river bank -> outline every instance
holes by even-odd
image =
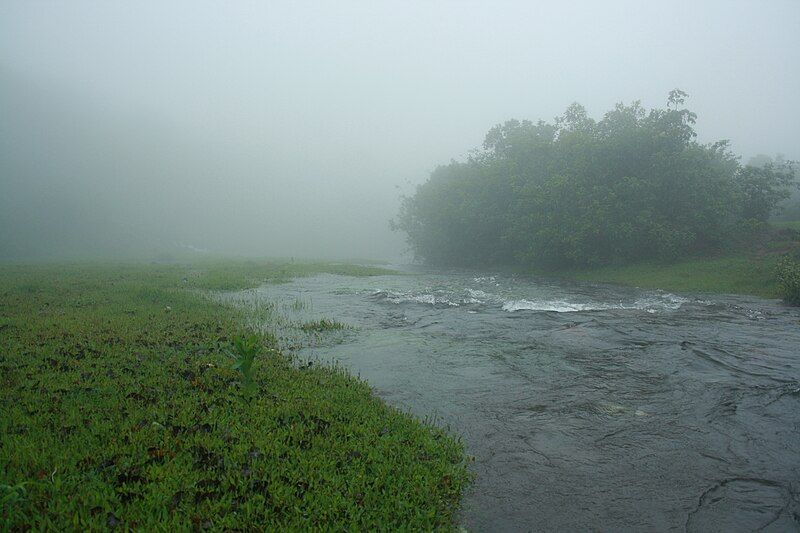
[[[783,298],[790,300],[797,297],[792,295],[797,289],[788,289],[780,283],[779,264],[786,255],[800,256],[800,221],[774,223],[772,229],[761,234],[761,238],[750,237],[746,245],[742,244],[738,250],[717,256],[689,258],[669,263],[650,262],[624,265],[536,272],[541,275],[581,281],[613,283],[649,289],[656,289],[686,293],[708,293],[749,295],[772,299]],[[797,279],[793,285],[800,283]]]
[[[439,429],[388,406],[373,395],[370,386],[339,368],[302,364],[278,349],[266,323],[257,332],[261,348],[253,371],[258,394],[245,395],[230,355],[235,337],[251,332],[241,311],[205,297],[208,291],[241,289],[323,272],[365,277],[388,272],[381,268],[335,264],[271,263],[249,261],[172,265],[76,264],[72,265],[0,266],[0,431],[4,436],[0,454],[0,529],[104,529],[110,527],[153,529],[378,529],[450,527],[467,477],[462,443]]]
[[[800,309],[756,297],[672,292],[493,272],[416,269],[409,274],[362,277],[321,275],[229,294],[229,298],[250,315],[271,304],[286,321],[309,323],[332,316],[350,328],[330,331],[297,352],[297,357],[315,363],[340,365],[365,378],[386,402],[421,417],[431,416],[463,437],[475,477],[470,490],[464,494],[462,524],[471,531],[609,531],[728,530],[791,529],[798,506],[793,496],[799,468],[793,451],[800,435],[800,363],[798,356]],[[296,346],[296,333],[278,334],[280,345]]]
[[[775,254],[759,257],[740,256],[709,258],[695,258],[668,264],[650,263],[563,271],[555,273],[550,272],[546,274],[579,281],[613,283],[649,289],[657,289],[685,293],[709,293],[749,295],[772,299],[781,297],[776,271],[780,256]]]

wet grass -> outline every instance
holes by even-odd
[[[312,332],[321,332],[348,329],[350,326],[334,320],[324,318],[317,320],[304,323],[300,326],[301,331]]]
[[[147,530],[382,529],[452,528],[452,518],[467,477],[461,444],[445,433],[383,404],[365,383],[334,367],[293,365],[290,355],[280,352],[272,335],[248,329],[245,312],[203,296],[207,289],[236,289],[318,272],[369,275],[386,272],[374,267],[316,264],[206,262],[192,265],[87,265],[0,266],[0,529],[98,530],[113,527]],[[232,354],[244,360],[255,353],[247,380]],[[257,340],[237,348],[235,341],[255,333]],[[271,309],[261,309],[268,320]]]
[[[299,298],[295,298],[288,306],[292,311],[301,311],[309,309],[311,306],[310,301]]]
[[[772,225],[778,228],[783,229],[787,229],[795,231],[800,232],[800,220],[796,220],[792,221],[786,221],[772,222]]]
[[[768,298],[779,298],[780,292],[776,272],[778,255],[772,255],[764,257],[735,257],[692,259],[669,264],[650,263],[564,272],[560,274],[571,279],[622,284],[646,288],[688,293],[720,293],[753,295]]]
[[[248,288],[264,283],[282,283],[294,278],[323,273],[356,276],[368,276],[395,273],[394,271],[371,265],[359,265],[339,263],[297,262],[238,261],[210,260],[203,262],[193,263],[185,279],[188,286],[209,290],[230,291]],[[177,265],[163,265],[166,267],[181,268]]]
[[[762,239],[742,248],[739,252],[721,257],[692,258],[670,263],[642,263],[630,265],[549,272],[541,272],[542,275],[554,275],[575,280],[615,283],[653,289],[690,293],[719,293],[752,295],[767,298],[787,297],[779,279],[779,265],[785,256],[800,254],[800,230],[800,221],[773,223],[774,230]]]

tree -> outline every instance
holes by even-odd
[[[766,163],[761,166],[748,166],[738,169],[735,180],[739,196],[740,218],[747,220],[754,220],[760,222],[766,222],[779,204],[791,196],[790,186],[794,183],[794,170],[789,162],[777,165],[773,163]]]
[[[723,248],[746,220],[764,221],[787,195],[791,174],[786,166],[742,167],[726,141],[701,146],[696,140],[696,115],[684,107],[687,94],[677,88],[669,93],[666,109],[644,109],[638,101],[630,105],[618,104],[598,121],[591,118],[580,104],[572,104],[553,123],[511,120],[489,129],[482,147],[465,160],[438,167],[412,197],[405,198],[395,227],[406,233],[416,256],[434,264],[472,266],[521,264],[525,265],[576,266],[654,259],[669,259],[688,254],[706,253]]]

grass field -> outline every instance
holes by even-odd
[[[772,225],[778,228],[783,229],[789,229],[794,230],[800,232],[800,220],[796,220],[792,221],[788,221],[772,222]]]
[[[371,275],[385,272],[379,268],[331,264],[240,262],[213,262],[191,265],[97,265],[0,266],[0,529],[98,530],[113,527],[144,530],[407,529],[450,528],[467,475],[462,444],[448,434],[383,404],[365,383],[337,369],[301,364],[277,349],[269,333],[259,333],[260,350],[254,366],[255,394],[247,394],[230,355],[235,337],[246,333],[242,313],[206,297],[203,291],[242,288],[319,272]]]
[[[769,255],[764,257],[734,257],[691,259],[669,264],[647,263],[616,267],[608,267],[576,271],[568,271],[558,274],[576,280],[616,283],[646,288],[680,292],[696,292],[742,294],[753,295],[768,298],[780,298],[780,291],[776,275],[777,255]]]
[[[554,272],[539,272],[541,274],[583,281],[615,283],[653,289],[659,289],[678,292],[743,294],[771,298],[787,297],[778,280],[778,264],[784,256],[800,254],[800,221],[773,223],[774,230],[764,238],[727,256],[719,257],[690,258],[670,263],[642,263],[631,265],[565,270]]]

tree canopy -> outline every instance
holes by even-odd
[[[789,196],[794,174],[791,164],[783,162],[744,167],[725,141],[702,145],[696,141],[696,114],[684,107],[686,94],[676,89],[670,93],[666,108],[647,110],[638,101],[628,105],[618,104],[598,121],[591,118],[580,104],[572,104],[553,123],[511,120],[490,129],[482,146],[467,159],[439,166],[412,196],[404,198],[394,227],[406,233],[414,255],[432,264],[456,266],[512,265],[581,266],[654,259],[666,260],[685,255],[711,252],[726,247],[742,228],[765,222],[779,203]]]

